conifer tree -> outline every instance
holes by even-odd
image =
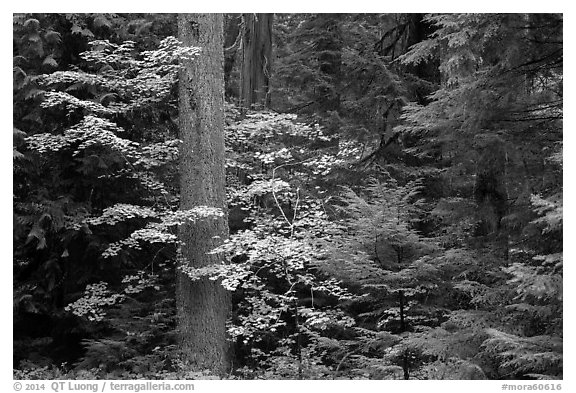
[[[249,108],[253,105],[269,107],[270,103],[270,98],[269,91],[272,66],[272,32],[273,14],[255,14],[247,13],[243,15],[242,48],[242,59],[240,93],[240,103],[243,108]]]
[[[196,60],[184,62],[180,73],[179,104],[180,136],[182,140],[180,172],[181,194],[181,209],[186,210],[202,205],[226,210],[224,155],[224,133],[223,18],[222,14],[179,15],[178,24],[179,37],[184,45],[202,47],[202,53]],[[200,370],[208,369],[217,374],[227,370],[227,348],[225,323],[230,309],[230,299],[227,293],[218,283],[204,279],[192,283],[185,274],[179,274],[177,284],[177,306],[180,344],[184,357],[193,369]],[[186,266],[199,267],[219,262],[219,256],[208,253],[220,244],[228,235],[227,218],[223,216],[218,219],[197,221],[183,226],[180,231],[182,263]]]

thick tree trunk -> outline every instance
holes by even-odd
[[[269,92],[270,76],[272,68],[272,30],[273,14],[243,14],[242,55],[241,83],[240,90],[240,100],[241,106],[245,109],[255,106],[263,106],[268,107],[270,104],[270,96]]]
[[[181,209],[186,210],[198,206],[218,207],[226,211],[224,154],[224,132],[223,19],[222,14],[179,14],[178,23],[179,38],[185,46],[201,46],[202,52],[196,59],[184,62],[180,75],[179,102],[180,137],[183,141],[180,160]],[[182,273],[177,275],[177,308],[180,345],[184,359],[193,370],[208,370],[221,374],[228,370],[228,347],[225,324],[231,307],[229,294],[218,283],[205,279],[193,282]],[[209,219],[183,225],[180,232],[183,262],[196,268],[220,262],[221,257],[206,254],[220,244],[228,235],[227,218]]]

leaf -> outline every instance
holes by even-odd
[[[33,122],[38,124],[42,124],[43,122],[42,118],[39,111],[35,110],[36,111],[31,112],[22,119],[28,121]]]
[[[13,57],[13,64],[17,65],[20,64],[25,64],[29,61],[28,60],[25,56],[19,55]],[[18,68],[20,68],[15,66],[14,69]]]
[[[35,88],[31,89],[25,94],[24,99],[31,99],[35,98],[45,92],[43,91],[45,90],[37,89],[33,89]]]
[[[31,42],[37,43],[41,43],[41,38],[39,34],[35,33],[28,35],[28,41]]]
[[[23,138],[27,135],[26,132],[23,131],[15,127],[13,127],[13,134],[14,138]]]
[[[49,56],[47,56],[44,60],[42,64],[42,65],[51,67],[56,68],[58,67],[58,63],[53,57]]]
[[[117,96],[117,94],[115,93],[107,93],[105,94],[104,94],[99,97],[99,102],[103,105],[107,105],[111,102],[116,100]]]
[[[36,249],[38,250],[43,249],[47,246],[46,240],[44,234],[44,230],[36,226],[34,226],[29,233],[26,242],[26,244],[30,243],[33,239],[37,239],[38,243]]]
[[[98,16],[94,18],[94,27],[99,28],[103,27],[110,28],[112,27],[112,25],[110,21],[104,16],[102,15],[98,15]]]
[[[23,157],[25,156],[14,148],[13,149],[13,160],[25,158]]]
[[[82,29],[80,33],[85,37],[88,37],[93,38],[94,36],[94,35],[90,29],[85,28],[83,29]]]
[[[36,19],[32,18],[25,21],[23,26],[29,31],[37,31],[40,27],[40,22]]]
[[[85,84],[81,82],[77,82],[79,83],[75,83],[66,88],[64,91],[69,92],[77,91],[82,90],[85,86]]]
[[[49,31],[44,35],[44,39],[50,44],[55,44],[53,45],[60,44],[62,40],[61,38],[61,34],[55,31],[51,31],[53,30]]]
[[[14,68],[13,66],[13,75],[15,79],[19,76],[23,78],[25,78],[27,75],[25,71],[20,67],[19,66],[15,66]]]
[[[35,314],[39,314],[40,312],[40,311],[36,305],[29,301],[25,303],[24,302],[23,307],[25,312]]]
[[[136,29],[135,33],[139,36],[146,33],[153,25],[153,23],[151,22],[147,22],[140,24]]]

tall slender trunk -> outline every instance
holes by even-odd
[[[400,290],[402,291],[399,291],[399,303],[400,323],[400,331],[402,332],[406,331],[405,317],[404,312],[405,314],[404,303],[404,291]]]
[[[400,330],[401,334],[406,331],[405,315],[405,306],[404,291],[400,289],[399,294]],[[402,356],[402,367],[404,375],[404,379],[409,380],[409,370],[410,366],[409,359],[409,353],[406,348]]]
[[[180,160],[181,209],[186,210],[198,206],[208,206],[220,208],[226,211],[224,154],[224,131],[223,18],[222,14],[184,14],[178,16],[178,32],[180,41],[185,45],[202,47],[201,54],[193,60],[184,61],[180,72],[179,91],[179,111],[181,147]],[[192,282],[184,273],[177,273],[177,306],[179,342],[185,362],[194,370],[209,370],[214,373],[222,374],[227,371],[229,359],[225,325],[231,306],[229,293],[217,283],[206,279]],[[180,231],[182,263],[196,268],[221,262],[220,256],[207,253],[220,244],[228,235],[227,217],[201,220],[183,225]]]
[[[321,77],[324,82],[316,88],[317,98],[318,103],[321,109],[325,111],[338,111],[340,108],[341,94],[342,51],[343,47],[342,32],[340,26],[343,14],[317,14],[311,20],[311,25],[322,33],[315,38],[313,44],[314,56],[317,58],[319,70]]]
[[[409,371],[409,357],[408,350],[405,350],[402,356],[402,366],[404,378],[405,380],[409,380],[410,376]]]
[[[505,148],[505,142],[499,137],[491,137],[480,150],[481,152],[476,173],[476,179],[474,191],[474,197],[482,215],[482,235],[488,235],[493,234],[502,235],[501,220],[507,214],[508,207],[505,170],[507,156]]]

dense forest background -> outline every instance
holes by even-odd
[[[563,16],[552,14],[224,14],[205,29],[204,19],[180,19],[176,14],[15,14],[13,18],[13,362],[15,379],[161,379],[559,379],[563,378],[562,225]],[[183,138],[183,97],[199,125],[203,115],[221,119],[210,132],[222,136],[224,206],[194,203],[199,187],[181,180],[207,157]],[[181,337],[211,334],[205,323],[216,315],[188,311],[198,325],[183,334],[187,305],[181,302],[183,290],[217,298],[223,318],[218,368],[202,362],[212,355]],[[198,233],[219,227],[217,249],[207,250],[215,236],[208,236],[200,254],[211,262],[193,266],[185,263],[192,250],[183,252],[190,227]],[[202,106],[212,83],[220,83],[225,100]],[[195,78],[203,64],[220,64],[213,76]],[[188,37],[205,44],[186,45]]]

